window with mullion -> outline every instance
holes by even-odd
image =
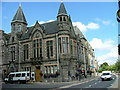
[[[62,53],[62,47],[61,42],[61,38],[59,38],[58,41],[59,49],[59,53]]]
[[[40,58],[42,58],[42,39],[38,40],[40,41],[39,45],[40,43],[40,52],[39,55],[40,53]]]
[[[53,41],[51,40],[46,42],[47,52],[47,56],[49,59],[52,55],[53,57]]]
[[[50,41],[50,55],[53,56],[53,41]]]
[[[15,60],[15,46],[12,46],[11,49],[11,60]]]
[[[72,40],[70,40],[70,48],[71,56],[73,53],[73,49]]]
[[[24,60],[28,59],[29,57],[29,48],[27,43],[25,46],[24,44]]]
[[[62,37],[62,41],[63,49],[63,53],[66,54],[68,53],[68,37]]]

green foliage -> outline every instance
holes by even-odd
[[[115,71],[120,71],[120,60],[116,60],[118,61],[115,63]]]
[[[118,61],[113,65],[108,65],[108,63],[104,62],[105,63],[101,64],[98,71],[100,72],[105,71],[120,71],[120,60],[116,60]]]

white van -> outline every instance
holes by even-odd
[[[102,82],[104,80],[112,80],[112,75],[111,71],[103,71],[101,77]]]
[[[5,80],[5,83],[11,83],[16,82],[21,83],[25,83],[31,80],[34,81],[35,81],[35,73],[33,72],[31,72],[31,79],[30,76],[30,72],[29,71],[26,71],[22,72],[11,72],[8,76],[8,78],[5,78],[4,82]]]

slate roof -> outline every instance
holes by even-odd
[[[23,23],[27,24],[27,22],[24,14],[21,6],[20,5],[12,21],[13,22],[19,21],[20,22],[25,22]]]
[[[45,30],[45,34],[53,34],[57,32],[58,32],[57,23],[57,21],[53,21],[51,22],[46,23],[42,24],[39,24],[43,31],[44,30]],[[30,36],[35,26],[35,25],[31,27],[28,27],[26,32],[22,35],[21,40],[28,39]]]
[[[53,34],[57,32],[58,32],[57,23],[59,22],[56,21],[51,22],[42,24],[41,24],[44,28],[46,34]]]
[[[64,3],[61,3],[60,6],[58,13],[58,15],[67,15],[67,12],[65,8]]]

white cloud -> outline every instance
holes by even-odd
[[[86,27],[89,29],[99,29],[100,26],[98,24],[91,22],[93,23],[89,23]]]
[[[90,41],[91,46],[95,49],[98,50],[109,50],[114,47],[113,43],[115,42],[113,40],[109,40],[103,41],[102,40],[97,38],[93,38],[92,41]]]
[[[37,23],[41,24],[45,23],[45,21],[40,21]]]
[[[103,20],[99,18],[96,18],[95,20],[105,25],[108,25],[113,24],[111,20]]]
[[[86,32],[87,28],[86,25],[81,22],[73,22],[73,26],[77,26],[82,32]]]
[[[111,24],[111,21],[104,21],[103,19],[102,23],[105,25],[107,25]]]
[[[49,20],[45,22],[51,22],[56,20]]]
[[[92,22],[86,25],[81,22],[73,22],[73,26],[77,26],[82,32],[86,32],[88,29],[99,29],[100,28],[99,24],[94,23]]]
[[[100,56],[97,58],[99,62],[99,64],[101,64],[105,62],[106,62],[110,65],[114,64],[117,60],[118,58],[117,50],[117,46],[114,48],[108,53],[104,55]]]
[[[114,41],[110,39],[105,41],[102,40],[97,38],[92,38],[94,39],[90,42],[91,46],[95,49],[95,52],[100,52],[98,53],[107,52],[105,51],[109,52],[105,54],[97,57],[98,62],[99,60],[99,65],[105,62],[106,62],[110,65],[115,63],[118,58],[118,53],[117,55],[118,50],[117,52],[118,48],[117,50],[117,45],[114,45]]]

